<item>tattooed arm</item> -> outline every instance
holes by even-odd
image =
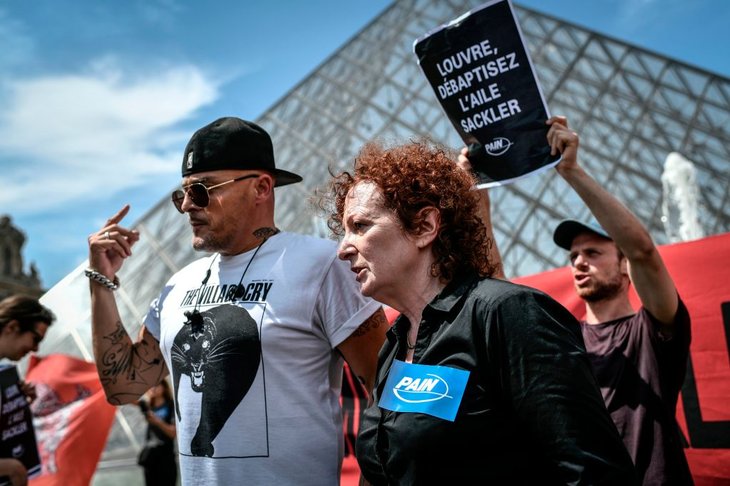
[[[354,373],[363,384],[370,395],[374,385],[376,373],[378,353],[385,339],[385,334],[389,327],[384,311],[381,307],[367,319],[346,339],[337,347]]]
[[[143,327],[137,342],[133,342],[123,326],[112,290],[95,280],[91,280],[92,340],[97,369],[109,403],[119,405],[135,401],[146,391],[166,376],[167,372],[158,344],[154,337]],[[110,281],[114,280],[125,259],[131,256],[131,249],[139,238],[139,232],[118,225],[130,208],[126,205],[106,222],[105,226],[88,238],[89,246],[89,265],[93,271],[104,276]]]
[[[93,347],[98,373],[109,403],[119,405],[134,402],[151,387],[159,383],[168,373],[158,343],[154,337],[143,327],[136,342],[133,341],[122,324],[113,294],[108,290],[93,281],[91,285]]]

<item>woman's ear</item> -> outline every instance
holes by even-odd
[[[14,319],[6,323],[6,325],[1,329],[0,333],[5,334],[13,334],[18,333],[20,328],[20,322]]]
[[[436,207],[429,206],[421,209],[418,213],[418,217],[420,221],[415,233],[414,237],[417,247],[421,249],[427,247],[434,241],[438,234],[440,227],[440,213]]]

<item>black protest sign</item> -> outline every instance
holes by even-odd
[[[31,411],[25,395],[21,390],[19,384],[19,377],[15,366],[8,366],[0,370],[0,458],[14,458],[23,463],[27,470],[29,476],[39,473],[41,468],[33,424]],[[10,484],[7,477],[0,477],[0,485]]]
[[[492,186],[506,183],[555,164],[559,157],[551,155],[546,136],[549,127],[545,125],[549,113],[522,38],[511,4],[508,0],[497,0],[486,4],[427,34],[413,44],[420,65],[444,110],[470,151],[470,159],[482,186]]]

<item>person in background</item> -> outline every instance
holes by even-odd
[[[44,338],[49,327],[55,319],[53,312],[41,304],[38,299],[23,295],[13,295],[0,301],[0,359],[15,361],[19,360],[29,353],[37,351],[40,343]],[[7,476],[12,486],[26,485],[27,481],[27,472],[25,467],[18,459],[8,457],[0,459],[0,477]],[[31,402],[36,396],[34,385],[21,381],[20,387]]]
[[[693,483],[675,416],[678,395],[684,380],[691,336],[690,317],[649,233],[633,213],[592,178],[578,163],[579,135],[570,129],[566,117],[556,115],[545,122],[550,126],[547,136],[553,154],[560,152],[561,158],[556,170],[585,203],[597,222],[563,221],[555,228],[553,239],[558,246],[568,251],[574,285],[577,295],[585,302],[586,318],[580,324],[585,345],[605,403],[633,461],[642,485],[689,485]],[[629,290],[633,283],[642,305],[637,313],[629,302]],[[468,150],[463,148],[458,163],[469,169]],[[483,205],[481,210],[489,212],[489,205]]]
[[[562,221],[555,229],[553,239],[557,245],[568,251],[575,290],[585,303],[586,317],[581,326],[583,337],[607,407],[636,466],[638,474],[645,485],[689,485],[693,483],[675,414],[678,396],[684,381],[691,337],[690,316],[660,255],[647,230],[633,213],[600,185],[578,163],[579,136],[569,128],[566,117],[553,117],[546,122],[550,125],[548,137],[553,153],[560,151],[563,160],[556,166],[557,171],[585,203],[599,224],[594,224],[571,220]],[[636,312],[629,301],[629,290],[632,284],[641,302],[641,308]]]
[[[300,182],[301,176],[276,168],[271,137],[261,126],[235,117],[224,117],[194,132],[182,157],[182,187],[172,193],[171,203],[190,222],[193,249],[210,253],[174,274],[151,304],[138,339],[133,341],[121,321],[114,292],[120,284],[117,275],[141,235],[119,224],[129,209],[127,205],[89,238],[89,269],[94,351],[99,374],[110,404],[131,403],[171,373],[176,413],[177,442],[182,485],[254,484],[338,486],[343,450],[340,398],[343,358],[369,391],[373,385],[377,357],[388,325],[379,302],[360,295],[346,264],[337,260],[335,242],[278,230],[275,224],[274,188]]]
[[[348,262],[362,293],[402,312],[389,331],[379,358],[372,404],[363,413],[357,444],[357,456],[365,481],[376,485],[461,484],[635,484],[632,463],[604,406],[585,353],[577,320],[564,308],[544,293],[499,279],[489,256],[487,233],[478,212],[477,192],[471,190],[475,180],[442,149],[421,141],[390,148],[368,143],[356,158],[353,173],[344,172],[332,180],[324,206],[331,206],[330,229],[343,237],[338,250],[339,257]]]
[[[145,439],[145,443],[139,458],[138,462],[144,469],[145,482],[147,486],[175,486],[177,478],[177,466],[175,457],[174,442],[176,434],[176,429],[174,419],[174,405],[172,393],[166,378],[148,390],[138,404],[148,424]]]

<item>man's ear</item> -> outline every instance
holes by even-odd
[[[628,259],[624,256],[622,256],[619,261],[620,271],[622,275],[630,278],[629,271],[629,264]]]
[[[259,177],[254,185],[254,188],[256,192],[256,201],[262,201],[268,199],[271,195],[274,189],[275,182],[273,176],[267,173],[264,173]]]
[[[440,227],[440,213],[436,207],[429,206],[421,209],[418,213],[419,224],[414,235],[414,240],[418,248],[424,248],[428,246],[434,241],[438,234]]]

